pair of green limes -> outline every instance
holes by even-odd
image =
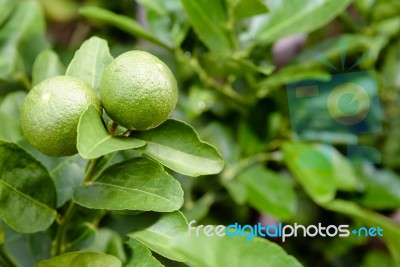
[[[80,117],[90,105],[96,106],[100,113],[103,107],[110,118],[120,125],[128,129],[141,131],[151,129],[163,123],[169,116],[175,107],[178,96],[178,86],[174,76],[166,64],[156,57],[144,51],[130,51],[119,56],[107,66],[102,76],[100,86],[100,100],[92,87],[78,78],[67,76],[57,76],[43,81],[34,87],[29,93],[22,104],[20,120],[22,132],[28,141],[41,152],[50,156],[68,156],[77,153],[76,143],[77,135],[77,128]]]

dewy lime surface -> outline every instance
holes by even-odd
[[[66,76],[57,76],[43,81],[34,87],[29,93],[22,104],[20,122],[21,120],[21,130],[28,141],[41,152],[50,156],[68,156],[77,153],[76,143],[77,135],[77,126],[81,115],[89,105],[93,105],[97,107],[100,112],[101,105],[100,101],[92,88],[83,81],[77,78]]]
[[[105,70],[102,77],[100,88],[100,96],[103,106],[109,117],[122,126],[132,130],[147,130],[156,127],[165,121],[173,111],[176,105],[178,97],[178,88],[176,80],[173,74],[166,64],[151,54],[143,51],[131,51],[118,56]]]

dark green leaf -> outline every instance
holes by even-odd
[[[92,244],[95,239],[97,234],[95,226],[89,223],[83,223],[83,224],[73,227],[75,228],[70,237],[68,238],[71,240],[66,247],[66,251],[74,251],[81,250],[87,247],[91,244]],[[106,251],[102,251],[100,252],[104,252]]]
[[[308,0],[301,1],[293,0],[272,0],[267,2],[270,10],[268,14],[254,18],[247,37],[253,43],[260,42],[266,42],[271,43],[283,37],[294,34],[305,33],[315,30],[323,26],[329,22],[342,12],[352,1],[350,0],[320,0],[322,1]]]
[[[187,235],[175,238],[173,242],[172,249],[182,255],[191,266],[196,267],[235,267],[252,266],[275,267],[301,267],[302,265],[293,257],[288,255],[280,246],[265,239],[255,238],[248,243],[245,236],[240,236],[230,237],[226,235],[221,237],[217,236],[206,236],[202,234],[198,236],[193,235],[189,236]]]
[[[265,169],[262,165],[257,165],[246,170],[239,174],[238,179],[247,186],[247,196],[249,204],[255,208],[260,212],[269,214],[281,220],[286,220],[290,218],[294,215],[296,208],[296,195],[290,183],[277,174]]]
[[[81,79],[87,83],[98,92],[102,75],[105,68],[110,64],[113,59],[109,51],[107,41],[95,36],[89,39],[82,44],[79,50],[77,50],[74,57],[68,67],[65,75],[77,77]]]
[[[185,258],[178,254],[175,250],[171,249],[172,241],[175,238],[187,234],[188,226],[187,222],[185,218],[180,211],[175,212],[162,214],[159,218],[144,227],[140,227],[135,231],[128,234],[128,236],[138,241],[152,250],[161,255],[167,258],[178,261],[185,261]]]
[[[199,0],[195,1],[189,0],[181,0],[187,14],[190,22],[194,30],[198,36],[211,51],[225,55],[229,55],[231,51],[231,46],[227,30],[226,32],[227,15],[224,6],[224,1],[220,0]]]
[[[33,67],[32,74],[32,86],[36,85],[45,79],[64,74],[65,72],[65,68],[59,58],[57,54],[52,50],[45,50],[40,53],[35,60]]]
[[[56,203],[56,194],[53,182],[44,166],[17,145],[0,141],[0,218],[4,220],[8,225],[17,231],[25,233],[32,233],[47,229],[54,220],[56,215],[54,208]]]
[[[29,247],[32,254],[37,261],[40,261],[51,257],[51,248],[52,242],[50,234],[47,232],[37,232],[39,233],[30,234],[28,237]]]
[[[109,255],[91,252],[71,252],[73,253],[68,253],[43,261],[38,263],[34,267],[61,267],[61,266],[65,267],[69,266],[90,267],[121,267],[122,265],[120,261],[116,257]]]
[[[131,249],[133,254],[131,259],[130,260],[126,265],[126,267],[160,267],[164,266],[153,256],[152,255],[150,250],[146,247],[137,241],[133,239],[131,239],[126,242]]]
[[[134,36],[146,39],[157,44],[170,49],[170,46],[163,41],[159,39],[151,33],[146,29],[142,27],[139,23],[132,19],[126,16],[116,14],[107,10],[96,7],[84,7],[79,10],[80,14],[86,17],[98,20],[106,23],[116,27]]]
[[[79,153],[83,158],[90,159],[97,158],[112,152],[140,147],[145,145],[144,141],[133,138],[123,137],[115,137],[110,135],[106,130],[104,126],[100,115],[94,106],[90,106],[82,115],[79,121],[78,128],[77,146]]]
[[[173,211],[179,209],[183,203],[183,192],[180,185],[176,180],[163,170],[162,166],[156,162],[145,158],[137,158],[111,166],[105,170],[98,179],[84,187],[79,188],[75,191],[74,200],[79,204],[88,208],[118,210],[135,210],[167,212]]]
[[[146,146],[141,149],[144,153],[155,159],[164,165],[173,170],[180,173],[191,176],[214,174],[218,173],[223,169],[224,161],[216,149],[210,145],[201,141],[193,128],[185,123],[174,119],[170,119],[158,127],[148,131],[136,132],[134,136],[142,140],[146,141]]]

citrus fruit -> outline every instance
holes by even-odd
[[[176,105],[178,96],[178,88],[176,80],[173,74],[166,64],[156,57],[149,53],[142,51],[130,51],[120,55],[106,67],[101,80],[100,89],[100,98],[104,108],[110,118],[120,125],[131,130],[137,130],[141,131],[151,129],[158,126],[166,120],[172,112]]]
[[[100,101],[92,88],[83,81],[75,77],[63,76],[57,76],[43,81],[34,87],[25,98],[21,108],[20,122],[22,131],[27,140],[40,151],[47,155],[56,157],[74,155],[77,151],[76,144],[78,123],[81,115],[89,105],[93,105],[100,110],[101,106]]]

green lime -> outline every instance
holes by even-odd
[[[93,105],[100,110],[101,106],[99,99],[93,89],[83,81],[75,77],[63,76],[57,76],[43,81],[37,85],[29,92],[22,105],[20,119],[22,132],[28,141],[41,152],[47,155],[56,157],[74,155],[77,151],[76,144],[78,123],[81,115],[89,105]]]
[[[166,64],[153,55],[143,51],[131,51],[120,55],[111,63],[106,68],[101,79],[100,92],[100,96],[103,106],[109,117],[122,126],[132,130],[147,130],[156,127],[165,121],[173,111],[176,105],[178,96],[178,88],[176,80],[173,74]]]

